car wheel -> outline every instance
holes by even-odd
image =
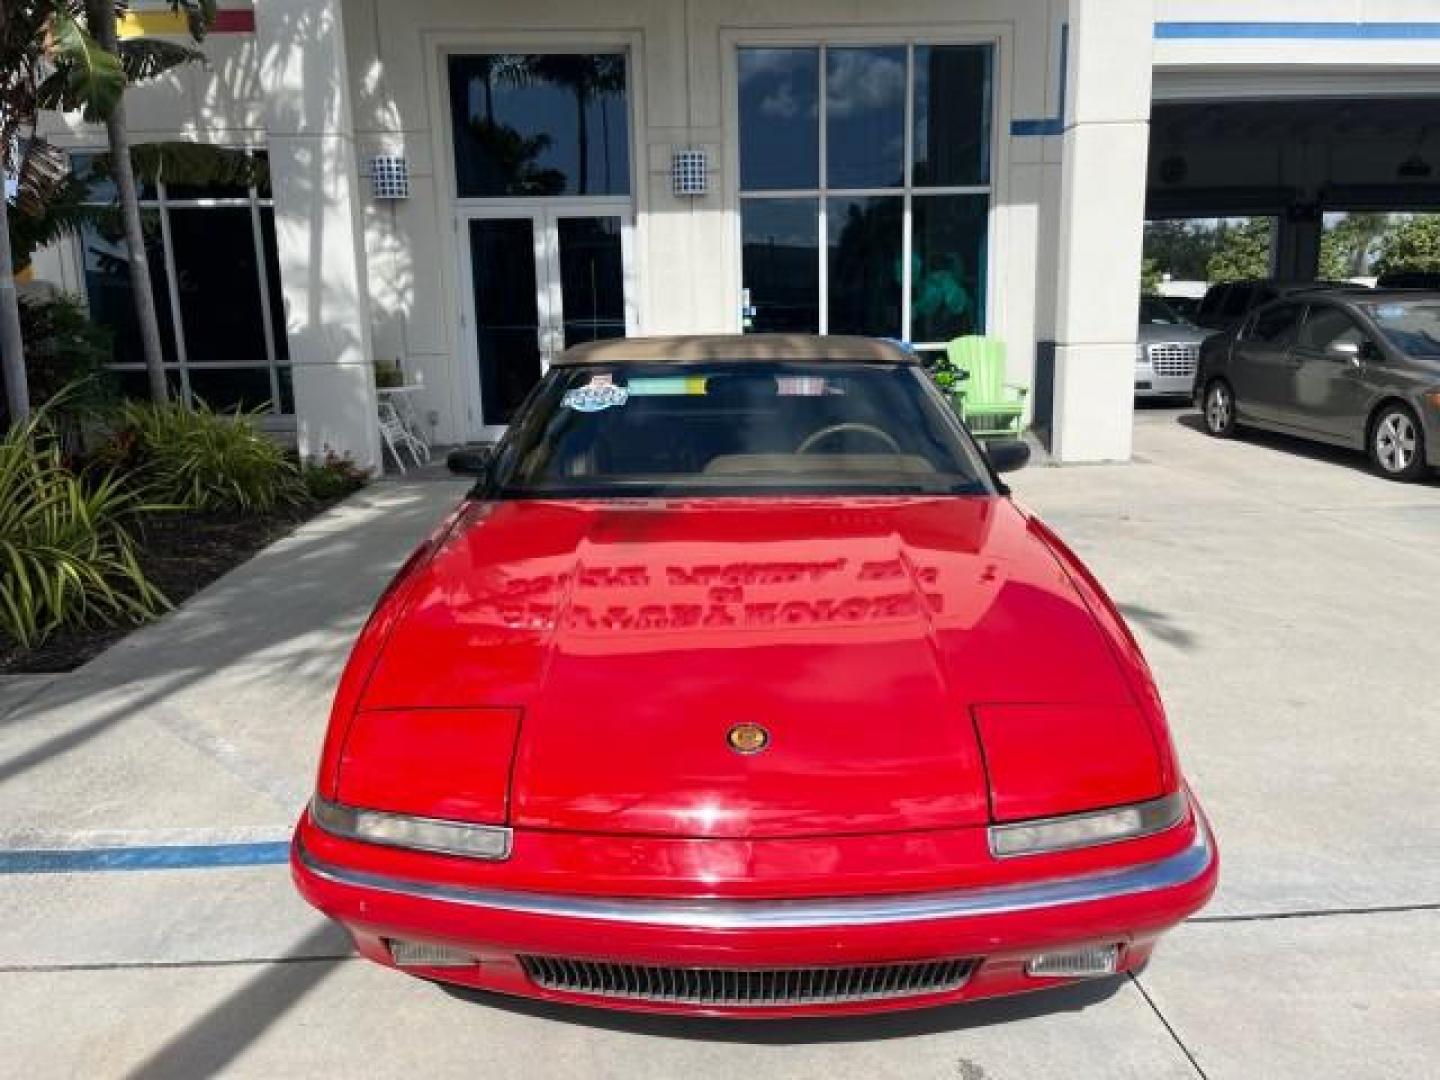
[[[1377,415],[1371,427],[1368,450],[1372,463],[1381,475],[1397,481],[1417,480],[1426,470],[1424,439],[1423,431],[1414,413],[1407,407],[1397,402],[1384,407]]]
[[[1221,379],[1217,379],[1208,384],[1202,402],[1202,411],[1205,427],[1208,433],[1215,437],[1224,438],[1233,434],[1235,427],[1235,401],[1233,393],[1228,383]]]

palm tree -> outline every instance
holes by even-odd
[[[129,274],[151,397],[157,403],[166,402],[168,395],[160,333],[144,237],[144,227],[133,169],[123,95],[124,85],[156,76],[181,64],[202,58],[200,53],[173,42],[142,38],[118,40],[117,10],[126,6],[113,0],[84,0],[85,17],[94,40],[108,53],[119,58],[124,74],[121,92],[103,113],[110,150],[110,167],[123,219],[126,246],[129,257]],[[215,0],[169,0],[172,11],[185,13],[192,39],[199,43],[208,31],[215,14]]]
[[[0,6],[0,174],[16,176],[16,213],[32,219],[20,231],[13,227],[8,189],[0,202],[0,350],[3,354],[8,409],[12,423],[27,417],[30,411],[14,272],[20,255],[13,243],[19,231],[27,260],[33,246],[79,226],[87,212],[75,207],[73,184],[66,175],[64,155],[35,134],[40,110],[82,111],[87,120],[106,122],[111,145],[112,167],[124,221],[132,284],[153,394],[162,401],[166,393],[158,329],[123,110],[123,93],[128,84],[156,76],[176,66],[202,57],[197,51],[174,42],[141,38],[118,41],[116,15],[128,6],[123,0],[5,0]],[[215,0],[169,0],[172,11],[185,14],[192,38],[199,42],[214,19]],[[59,207],[44,221],[49,206]]]
[[[477,58],[483,90],[483,101],[485,113],[485,121],[492,129],[497,125],[494,107],[494,92],[496,86],[516,86],[525,84],[527,57],[519,54],[489,54]]]
[[[12,225],[9,189],[0,194],[0,351],[3,355],[7,406],[11,424],[28,419],[30,406],[17,292],[14,276],[20,257],[12,241],[20,232],[24,248],[26,228],[15,229],[24,217],[30,238],[45,231],[34,224],[44,216],[46,206],[66,181],[63,154],[35,135],[38,116],[52,95],[93,102],[93,110],[102,114],[123,90],[124,78],[118,59],[100,49],[76,19],[76,5],[62,0],[6,0],[0,7],[0,177],[15,176],[15,212],[18,220]]]

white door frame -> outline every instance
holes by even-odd
[[[456,207],[455,224],[461,304],[461,359],[466,368],[465,384],[470,397],[468,413],[472,417],[466,437],[491,440],[502,436],[506,426],[485,424],[477,332],[478,327],[469,228],[473,220],[522,219],[531,221],[534,243],[538,345],[542,375],[563,347],[563,301],[559,270],[558,221],[562,218],[593,217],[619,217],[621,221],[622,268],[626,335],[634,335],[639,328],[634,233],[636,217],[630,197],[591,197],[580,199],[550,198],[480,202],[468,201]]]
[[[552,281],[551,292],[554,305],[551,309],[557,331],[563,327],[563,301],[559,276],[559,249],[558,222],[560,218],[619,217],[621,222],[622,281],[626,336],[635,336],[639,331],[638,298],[635,253],[635,215],[632,201],[628,197],[592,199],[549,199],[545,208],[546,226],[544,230],[550,245],[548,253]],[[543,366],[548,370],[548,358]]]

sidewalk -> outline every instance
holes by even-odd
[[[379,482],[273,545],[165,617],[131,635],[78,671],[0,698],[0,850],[284,841],[309,793],[333,689],[348,651],[378,593],[414,546],[467,488],[462,481]],[[29,913],[27,919],[0,919],[0,964],[19,965],[230,959],[281,954],[321,920],[295,897],[282,868],[200,870],[177,904],[173,872],[0,877],[0,895]],[[103,890],[103,902],[78,908],[87,885]],[[344,947],[337,934],[324,940],[323,951]]]
[[[158,870],[0,875],[0,1022],[9,1070],[28,1076],[567,1076],[859,1076],[997,1080],[1042,1077],[1364,1078],[1429,1074],[1440,1054],[1440,844],[1434,776],[1440,745],[1429,682],[1440,667],[1440,484],[1400,486],[1370,477],[1356,459],[1271,436],[1230,443],[1209,440],[1168,410],[1140,413],[1134,465],[1025,470],[1013,477],[1018,498],[1041,511],[1101,577],[1134,626],[1155,669],[1187,770],[1213,820],[1222,848],[1222,885],[1213,905],[1167,940],[1143,976],[971,1007],[848,1021],[748,1024],[650,1019],[459,995],[352,960],[345,940],[295,897],[282,863]],[[0,858],[20,848],[234,843],[276,854],[307,794],[333,685],[355,632],[395,566],[464,490],[464,483],[417,478],[381,483],[304,527],[78,672],[37,687],[0,688]]]

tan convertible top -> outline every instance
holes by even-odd
[[[700,336],[649,337],[602,340],[578,345],[565,350],[553,363],[557,366],[633,362],[760,361],[783,362],[846,361],[915,364],[920,362],[915,354],[895,343],[870,337],[785,334],[751,334]]]

